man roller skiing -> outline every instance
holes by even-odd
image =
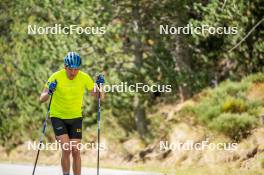
[[[82,136],[82,106],[85,89],[92,92],[90,93],[95,97],[99,91],[94,82],[92,78],[87,74],[79,70],[81,63],[81,57],[77,53],[73,52],[69,52],[64,59],[64,69],[58,71],[51,75],[40,97],[40,101],[43,102],[47,101],[51,93],[53,96],[52,102],[50,108],[50,113],[51,121],[56,138],[60,142],[62,150],[61,164],[63,173],[63,175],[70,175],[70,156],[72,155],[73,162],[72,166],[74,175],[81,175],[81,160],[80,151],[77,146],[81,142]],[[96,82],[98,84],[104,84],[104,76],[98,76]]]

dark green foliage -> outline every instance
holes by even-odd
[[[190,23],[194,26],[200,26],[204,24],[214,26],[237,27],[238,31],[238,34],[221,35],[217,34],[213,35],[199,35],[193,34],[192,41],[194,49],[193,61],[195,65],[194,68],[207,74],[209,80],[221,81],[226,78],[239,79],[242,77],[251,73],[255,73],[263,70],[264,61],[264,31],[263,33],[264,25],[263,16],[264,12],[263,5],[264,5],[262,0],[250,1],[234,0],[236,1],[223,1],[226,2],[225,7],[222,1],[212,0],[214,1],[196,1],[193,6],[189,6],[192,9]],[[231,49],[245,37],[249,32],[250,34],[239,46],[232,50]],[[251,33],[251,29],[262,20],[262,22]]]
[[[253,116],[251,116],[246,113],[241,114],[227,113],[223,113],[209,123],[209,127],[210,127],[222,133],[223,133],[233,139],[238,141],[239,140],[246,137],[250,132],[251,129],[255,126],[256,122],[256,118]]]
[[[242,113],[246,111],[247,109],[247,107],[244,100],[240,99],[233,98],[230,98],[226,99],[222,105],[222,107],[221,111],[225,112],[236,113]]]
[[[247,95],[250,88],[254,82],[253,78],[251,83],[250,78],[246,78],[240,82],[233,82],[227,81],[220,84],[220,86],[208,92],[207,96],[201,98],[196,106],[193,108],[195,116],[206,125],[207,125],[212,129],[222,133],[226,135],[235,140],[239,140],[247,136],[254,127],[257,126],[258,116],[261,114],[259,109],[263,108],[264,104],[263,102],[257,99],[248,99]]]

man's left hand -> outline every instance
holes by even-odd
[[[104,77],[103,75],[99,75],[97,78],[96,83],[98,86],[103,85],[104,85],[105,82]]]

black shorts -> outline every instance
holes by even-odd
[[[54,117],[51,117],[51,121],[55,135],[58,136],[65,134],[68,134],[69,138],[72,139],[81,139],[82,137],[82,117],[78,118],[70,119],[62,119]]]

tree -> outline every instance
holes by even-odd
[[[203,24],[207,24],[216,27],[237,27],[239,33],[235,34],[227,34],[221,35],[217,34],[205,35],[200,35],[194,34],[192,39],[194,55],[194,61],[195,65],[194,69],[196,72],[201,71],[206,75],[204,80],[207,79],[207,83],[211,81],[218,82],[227,78],[238,79],[248,74],[257,72],[263,70],[263,53],[264,49],[263,44],[263,22],[263,8],[263,1],[248,1],[237,0],[233,1],[228,1],[224,4],[219,1],[212,1],[208,2],[198,1],[191,7],[193,13],[190,22],[193,26],[200,26]],[[240,42],[244,37],[245,41],[233,48],[236,44]],[[259,22],[261,22],[255,29],[254,27]],[[250,30],[254,28],[253,32]],[[248,33],[249,35],[245,38]]]

